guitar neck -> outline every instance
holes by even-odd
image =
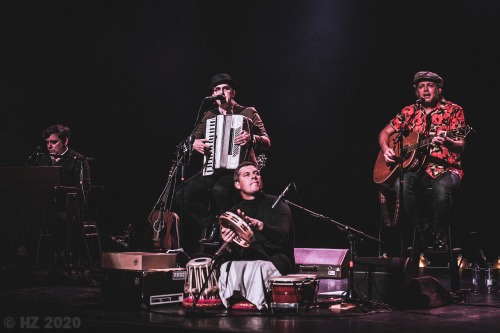
[[[421,140],[413,144],[409,145],[405,147],[405,151],[408,152],[424,147],[430,144],[432,140],[433,137],[429,137]]]
[[[410,152],[417,149],[424,147],[430,144],[435,136],[435,135],[420,140],[417,142],[413,144],[406,146],[404,150],[406,152]],[[442,134],[438,134],[438,136],[444,137],[444,138],[452,136],[453,138],[455,131],[449,131],[447,132],[443,132]]]

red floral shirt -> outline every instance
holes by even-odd
[[[464,113],[461,107],[442,98],[435,108],[427,115],[422,107],[416,109],[416,104],[405,107],[396,117],[391,120],[391,125],[398,133],[406,122],[408,117],[416,113],[410,124],[410,131],[415,131],[426,136],[434,136],[444,131],[449,131],[465,127]],[[452,152],[442,145],[435,145],[431,143],[429,146],[429,153],[432,158],[427,160],[424,166],[426,171],[431,177],[435,178],[445,171],[455,172],[462,178],[463,172],[460,159],[460,154]],[[440,164],[439,160],[443,160]]]

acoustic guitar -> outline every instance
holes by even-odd
[[[159,202],[148,218],[148,220],[153,230],[153,248],[162,250],[175,249],[180,247],[179,234],[179,217],[176,213],[169,210],[167,206],[168,197],[170,192],[170,188],[174,166],[172,166],[170,171],[166,188],[162,194]]]
[[[431,143],[434,136],[427,137],[417,132],[411,132],[407,137],[403,137],[403,147],[401,152],[399,143],[392,146],[396,156],[396,163],[387,163],[384,158],[382,150],[380,151],[376,160],[373,176],[375,183],[379,184],[392,182],[397,178],[398,174],[399,162],[402,158],[403,171],[417,170],[422,166],[425,161],[427,153],[426,147]],[[438,134],[439,136],[451,138],[465,138],[473,129],[469,126],[464,127],[449,131],[444,131]],[[393,142],[398,133],[395,133],[389,137],[389,142]]]

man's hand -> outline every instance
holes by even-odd
[[[222,227],[221,225],[221,236],[224,242],[231,242],[236,235],[234,231],[231,230],[233,229]]]
[[[439,145],[443,145],[444,146],[451,151],[457,153],[461,153],[464,151],[465,145],[465,139],[461,138],[454,138],[444,137],[437,135],[432,138],[432,143],[439,146]]]
[[[388,146],[386,150],[385,150],[383,155],[386,162],[389,163],[395,163],[395,159],[394,159],[396,155],[393,149],[389,147]]]
[[[239,136],[235,139],[234,143],[239,145],[242,146],[247,146],[250,142],[250,134],[243,130],[244,131],[241,131]]]
[[[264,224],[262,221],[246,216],[239,208],[237,211],[237,213],[247,224],[256,229],[260,231],[262,231]]]
[[[446,142],[446,138],[445,138],[441,136],[437,135],[432,138],[432,143],[436,144],[437,145],[442,145]]]
[[[210,146],[206,145],[207,144],[205,143],[210,141],[207,139],[196,139],[193,144],[193,149],[202,154],[207,154],[211,151]]]

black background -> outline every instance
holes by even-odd
[[[56,123],[66,124],[72,129],[71,148],[94,159],[91,163],[92,183],[105,187],[105,212],[100,227],[105,235],[119,232],[130,222],[139,230],[147,230],[147,218],[166,183],[176,147],[192,130],[203,97],[209,95],[207,88],[213,73],[227,72],[241,84],[235,98],[239,104],[257,107],[273,143],[263,175],[266,192],[277,195],[293,180],[298,192],[290,191],[286,199],[378,238],[380,222],[377,188],[371,178],[378,149],[377,134],[401,108],[415,101],[412,80],[415,71],[432,70],[444,77],[444,97],[464,107],[466,122],[478,131],[469,137],[463,159],[465,174],[454,221],[460,245],[472,254],[477,252],[476,240],[491,260],[500,254],[497,238],[499,186],[498,100],[499,83],[498,6],[494,1],[415,2],[409,9],[398,2],[346,1],[4,1],[0,2],[1,46],[1,81],[0,160],[1,166],[19,166],[40,142],[41,129]],[[347,248],[347,234],[326,222],[294,210],[297,247]],[[187,218],[183,223],[187,249],[193,248],[192,239],[200,236],[196,225]],[[356,245],[362,255],[378,256],[378,247],[374,241],[366,240]],[[382,239],[389,243],[398,242],[398,232],[382,227]],[[186,170],[189,176],[200,168],[201,157],[195,156]]]

